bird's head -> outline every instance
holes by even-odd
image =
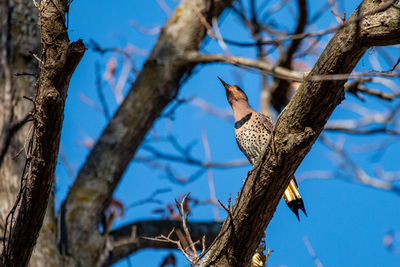
[[[218,78],[221,82],[225,88],[226,93],[228,101],[229,102],[231,106],[236,102],[243,101],[248,102],[248,99],[246,95],[242,89],[238,86],[234,85],[231,85],[227,83],[219,77]]]

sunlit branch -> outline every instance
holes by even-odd
[[[393,183],[374,177],[369,176],[361,167],[357,165],[354,161],[345,151],[341,145],[335,143],[330,140],[325,136],[320,136],[320,139],[322,142],[324,144],[335,152],[338,156],[340,161],[339,166],[341,169],[346,171],[347,175],[349,175],[356,181],[362,184],[381,189],[390,191],[395,193],[400,194],[400,188],[396,187]]]

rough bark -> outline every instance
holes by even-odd
[[[62,257],[59,251],[57,237],[59,236],[55,212],[54,192],[52,192],[49,199],[47,209],[37,242],[34,248],[29,264],[30,267],[56,267],[63,266],[62,263],[68,260]]]
[[[3,249],[1,261],[4,266],[26,266],[30,259],[33,248],[36,243],[39,232],[42,226],[45,213],[52,188],[60,138],[64,107],[69,81],[85,50],[84,44],[80,41],[70,44],[64,22],[67,5],[66,1],[41,1],[39,8],[39,22],[42,46],[41,53],[41,68],[34,105],[33,119],[34,123],[32,136],[27,153],[28,172],[26,176],[22,174],[21,186],[16,205],[17,209],[11,213],[10,222],[12,226],[7,238],[7,244]],[[15,211],[16,215],[15,221],[12,219]]]
[[[13,74],[22,72],[31,73],[37,73],[37,61],[30,56],[28,51],[38,52],[40,47],[40,40],[37,28],[37,13],[28,11],[34,9],[33,2],[29,0],[25,1],[10,1],[8,4],[9,11],[3,5],[1,9],[5,17],[2,14],[2,19],[7,19],[8,27],[8,31],[3,33],[7,36],[7,42],[9,45],[9,52],[8,65],[11,70],[12,88],[11,122],[4,120],[3,114],[7,113],[4,99],[5,93],[4,82],[3,67],[0,68],[0,96],[1,100],[0,111],[0,126],[2,132],[6,123],[10,123],[14,124],[23,120],[32,109],[32,103],[24,99],[23,96],[34,97],[34,91],[33,86],[36,79],[32,76],[19,76],[17,79]],[[1,153],[0,166],[0,199],[1,203],[0,208],[1,217],[4,219],[14,203],[15,197],[18,191],[20,178],[25,161],[22,157],[14,158],[23,146],[30,126],[25,125],[3,142],[8,144]],[[0,139],[6,138],[2,133]]]
[[[4,1],[0,11],[5,12],[0,16],[7,25],[1,27],[7,38],[9,53],[8,64],[11,71],[12,86],[11,125],[12,132],[7,136],[1,134],[1,138],[5,145],[0,151],[0,236],[3,237],[4,233],[4,221],[14,203],[19,189],[20,179],[25,162],[24,156],[15,157],[23,146],[26,141],[31,124],[26,122],[27,114],[33,110],[33,106],[31,102],[23,98],[24,96],[34,98],[34,86],[38,72],[38,61],[32,57],[31,53],[40,54],[40,41],[39,30],[37,25],[38,17],[33,1],[29,0],[12,0],[10,1]],[[30,266],[59,266],[58,262],[56,236],[54,233],[56,229],[56,223],[54,213],[54,206],[50,200],[41,232],[30,262]],[[5,95],[3,90],[4,82],[3,75],[0,75],[0,97]],[[3,103],[0,107],[0,114],[6,114],[6,107]],[[0,121],[0,129],[4,129],[4,124]],[[15,76],[15,74],[25,73],[26,74]],[[3,243],[1,241],[0,246],[1,252]],[[4,103],[3,98],[0,102]],[[8,9],[4,5],[8,5]]]
[[[248,176],[245,183],[221,229],[219,234],[203,260],[201,266],[247,266],[261,239],[267,226],[271,219],[282,195],[297,167],[309,151],[322,130],[324,125],[335,108],[344,98],[344,84],[347,79],[332,81],[312,81],[320,75],[350,73],[370,45],[391,45],[399,43],[400,32],[398,28],[400,20],[400,12],[398,8],[381,1],[367,0],[362,3],[349,19],[355,21],[340,29],[331,40],[310,73],[307,80],[302,84],[283,112],[278,118],[273,139]]]

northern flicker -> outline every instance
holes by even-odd
[[[270,117],[253,110],[249,104],[247,96],[241,88],[235,85],[230,85],[218,77],[225,88],[228,101],[232,108],[235,120],[235,135],[237,143],[240,149],[244,154],[252,165],[255,163],[259,155],[262,151],[265,145],[267,145],[270,139],[272,132],[274,126]],[[307,217],[302,198],[301,196],[294,175],[283,196],[286,203],[299,220],[299,215],[298,211],[300,208]]]

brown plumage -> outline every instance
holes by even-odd
[[[237,86],[228,84],[218,77],[225,88],[228,101],[231,106],[234,113],[235,121],[235,135],[237,143],[240,149],[245,155],[252,165],[256,162],[265,145],[267,145],[270,139],[272,131],[274,126],[270,117],[253,110],[248,103],[248,98],[242,89]],[[293,177],[283,196],[284,200],[297,217],[299,219],[298,209],[300,209],[307,215],[305,210],[303,201],[299,192],[297,184],[293,175]]]

